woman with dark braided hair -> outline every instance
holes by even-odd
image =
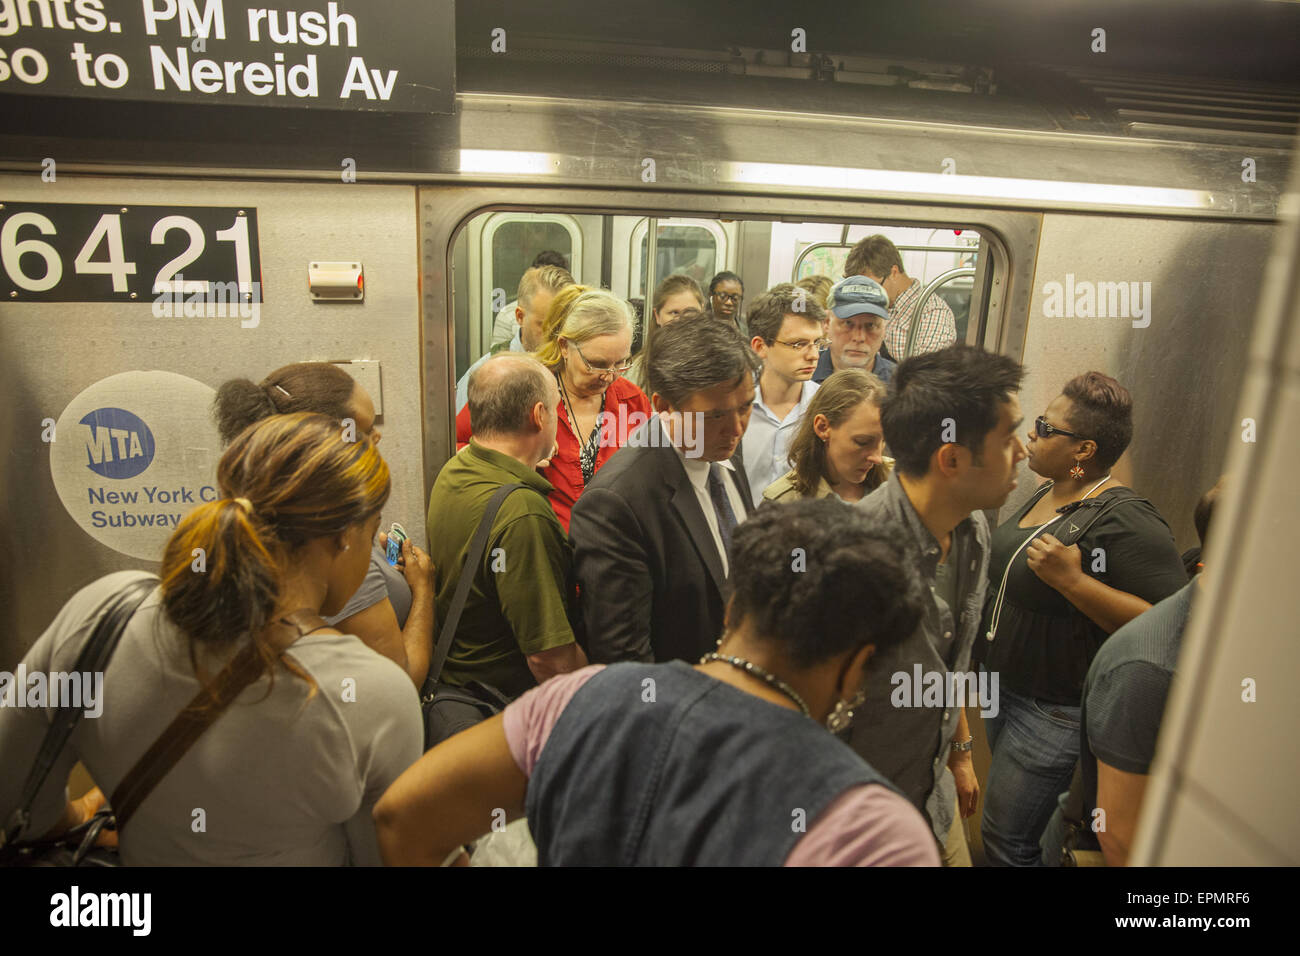
[[[426,551],[405,540],[397,567],[389,565],[382,540],[370,548],[370,567],[360,587],[338,613],[328,618],[329,623],[361,638],[371,648],[395,661],[406,670],[417,687],[422,687],[432,654],[434,619],[434,570]],[[377,444],[382,434],[375,424],[375,404],[365,389],[343,370],[329,363],[307,362],[280,367],[258,384],[244,378],[228,380],[219,387],[213,409],[221,439],[228,444],[248,426],[271,415],[298,412],[318,412],[338,421],[353,421],[357,437],[367,436]]]

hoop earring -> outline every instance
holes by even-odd
[[[1070,476],[1075,480],[1079,480],[1083,478],[1085,474],[1084,470],[1076,463],[1069,471]]]
[[[835,708],[826,721],[826,726],[829,732],[836,735],[843,733],[851,726],[854,715],[854,710],[862,705],[866,697],[865,690],[861,690],[850,700],[840,699],[836,704]]]

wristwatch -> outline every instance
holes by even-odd
[[[961,742],[952,741],[950,745],[952,750],[958,752],[968,752],[972,750],[973,744],[973,737],[968,737],[965,741]]]

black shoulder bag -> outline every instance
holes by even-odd
[[[491,498],[471,540],[455,591],[433,653],[427,677],[421,693],[421,701],[425,724],[425,750],[429,749],[451,736],[502,711],[510,702],[510,698],[495,688],[477,681],[469,681],[463,687],[439,681],[447,658],[478,567],[482,561],[495,517],[507,496],[517,489],[527,487],[521,483],[509,483],[498,488]]]
[[[22,789],[20,803],[5,826],[5,843],[0,849],[0,866],[76,866],[81,865],[118,866],[117,851],[110,849],[91,850],[101,832],[112,820],[112,810],[102,808],[92,818],[56,837],[19,842],[30,821],[32,805],[83,713],[83,707],[72,707],[64,700],[47,731]],[[105,612],[73,664],[76,673],[103,673],[129,620],[157,585],[157,579],[152,577],[133,583],[110,598]]]

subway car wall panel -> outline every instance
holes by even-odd
[[[351,187],[263,182],[59,176],[56,190],[33,177],[0,175],[0,201],[93,204],[125,225],[120,254],[99,236],[80,265],[73,260],[91,236],[47,236],[35,224],[16,231],[16,241],[47,240],[59,248],[63,283],[97,281],[111,299],[112,277],[92,271],[96,262],[109,269],[111,255],[140,268],[121,277],[135,289],[135,301],[21,302],[0,294],[0,374],[6,397],[0,412],[6,439],[0,525],[7,544],[0,562],[0,599],[4,604],[0,659],[16,663],[75,590],[106,573],[125,568],[155,569],[168,532],[183,512],[214,495],[212,472],[221,451],[210,408],[214,390],[225,380],[244,376],[258,383],[275,368],[299,361],[366,362],[368,390],[381,383],[383,450],[392,472],[393,491],[383,515],[411,529],[423,528],[419,304],[413,188],[358,184]],[[223,301],[185,308],[198,286],[180,286],[190,260],[189,282],[215,279],[197,249],[230,247],[213,228],[201,229],[185,211],[197,207],[256,213],[256,233],[249,242],[260,251],[259,302]],[[364,301],[313,301],[308,286],[310,264],[346,260],[364,267]],[[156,293],[158,274],[145,274],[143,255],[161,248],[163,260],[178,262],[172,293]],[[142,205],[166,208],[172,222],[134,224],[129,209]],[[90,416],[105,407],[121,408],[133,418],[129,426]],[[35,253],[21,256],[21,269],[34,280],[46,266]],[[133,467],[140,473],[127,477],[112,469]],[[6,255],[11,272],[20,256]],[[121,448],[110,428],[120,425]]]
[[[1043,412],[1067,380],[1085,371],[1102,371],[1125,384],[1133,395],[1133,439],[1117,466],[1126,483],[1155,504],[1184,550],[1199,543],[1191,521],[1196,502],[1221,474],[1230,443],[1240,430],[1234,423],[1235,401],[1244,380],[1252,325],[1262,297],[1263,270],[1276,230],[1269,225],[1055,214],[1044,215],[1022,359],[1028,370],[1020,399],[1027,421]],[[1025,466],[1020,485],[1000,514],[1011,515],[1033,491],[1035,477]],[[1207,269],[1209,261],[1217,261],[1222,268]]]

